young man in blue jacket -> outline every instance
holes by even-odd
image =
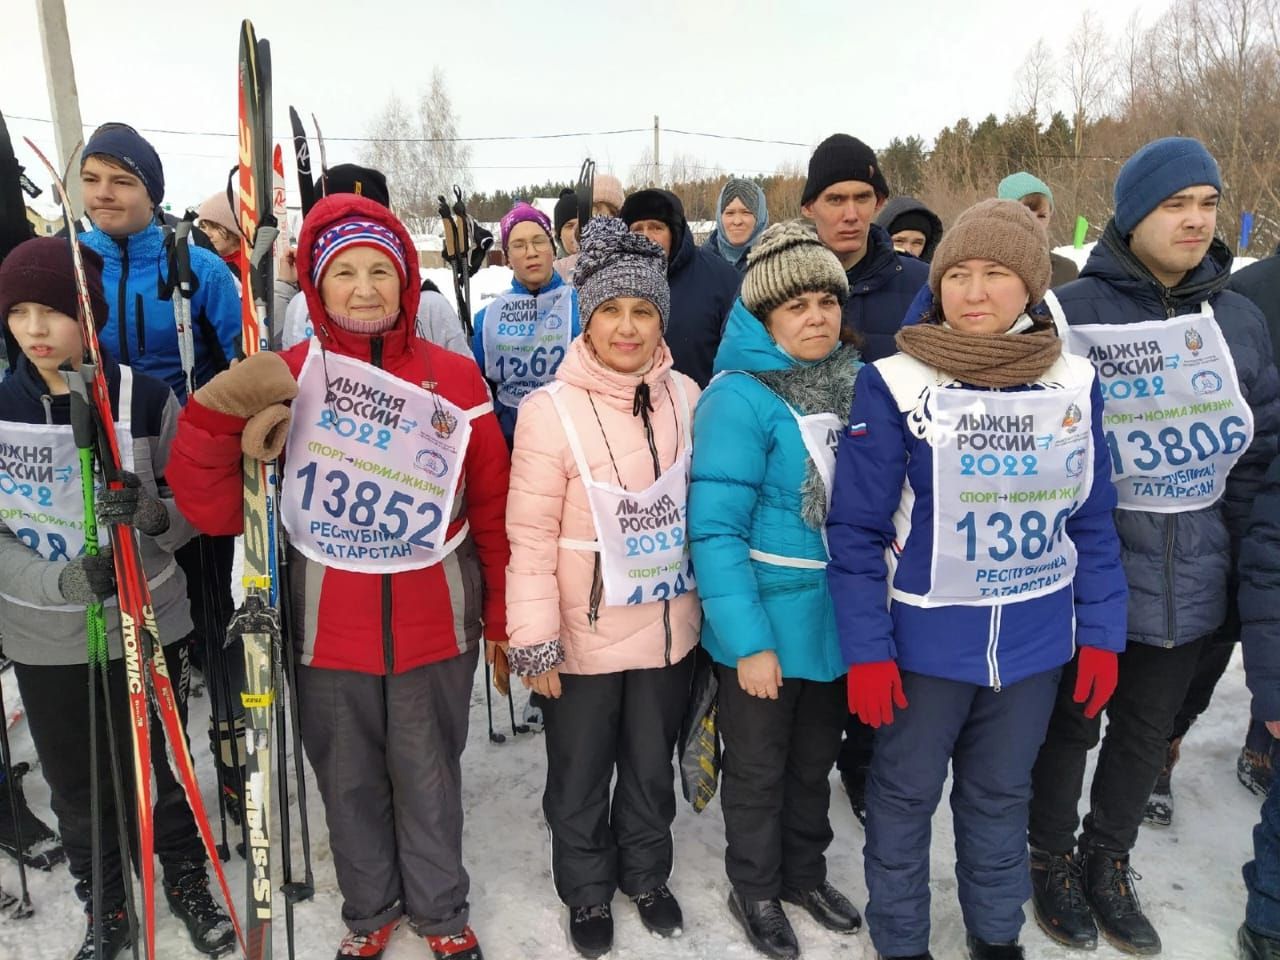
[[[1033,900],[1038,921],[1051,937],[1072,947],[1092,948],[1099,932],[1129,953],[1158,954],[1162,941],[1137,902],[1130,858],[1150,793],[1164,764],[1167,742],[1206,644],[1226,621],[1236,556],[1265,471],[1275,455],[1280,418],[1280,384],[1261,312],[1247,299],[1227,289],[1233,256],[1214,235],[1221,183],[1217,162],[1197,140],[1174,137],[1150,142],[1126,161],[1115,182],[1115,212],[1078,279],[1055,291],[1069,327],[1059,327],[1069,349],[1092,359],[1103,383],[1122,559],[1130,590],[1127,638],[1081,834],[1077,812],[1089,751],[1100,741],[1100,718],[1087,718],[1071,700],[1076,665],[1065,669],[1054,714],[1034,772],[1029,831],[1032,855]]]

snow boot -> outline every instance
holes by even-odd
[[[966,943],[970,960],[1024,960],[1025,956],[1023,948],[1017,941],[1002,943],[990,943],[977,938],[971,933],[966,933]]]
[[[181,864],[166,865],[165,895],[171,910],[186,926],[193,945],[199,952],[214,957],[230,953],[236,948],[235,932],[229,917],[213,898],[209,886],[209,879],[203,862],[188,861]]]
[[[383,956],[388,942],[401,922],[399,918],[370,933],[358,933],[349,930],[339,945],[335,960],[345,960],[345,958],[362,958],[362,960],[380,960]]]
[[[538,693],[531,693],[522,713],[522,722],[530,732],[538,733],[543,731],[544,725],[543,699]]]
[[[1273,776],[1272,753],[1273,740],[1266,729],[1265,725],[1257,721],[1252,721],[1248,729],[1245,743],[1241,750],[1237,764],[1237,776],[1241,784],[1256,795],[1266,797]]]
[[[865,768],[853,771],[841,771],[840,776],[855,818],[865,829],[867,817],[865,792],[867,771]]]
[[[119,907],[109,912],[104,912],[102,919],[102,952],[95,955],[94,943],[93,917],[86,912],[87,926],[85,939],[72,960],[115,960],[132,942],[127,914],[123,907]]]
[[[483,960],[483,956],[473,930],[467,924],[459,934],[438,936],[432,935],[425,936],[426,941],[433,954],[434,960]]]
[[[656,888],[632,898],[637,907],[642,923],[651,934],[661,938],[678,937],[682,932],[683,919],[681,909],[678,902],[665,883]]]
[[[1165,827],[1170,826],[1173,818],[1174,804],[1171,788],[1171,773],[1179,758],[1181,738],[1169,741],[1165,764],[1148,800],[1144,814],[1144,823],[1152,826]]]
[[[603,956],[612,948],[614,927],[610,903],[575,907],[570,907],[569,934],[571,944],[578,953],[589,960]]]
[[[1160,937],[1143,912],[1133,883],[1141,877],[1132,869],[1128,854],[1116,854],[1097,849],[1082,850],[1081,854],[1085,896],[1092,910],[1099,929],[1109,942],[1125,952],[1142,955],[1155,955],[1160,953],[1162,948]]]
[[[1260,934],[1242,924],[1239,929],[1237,938],[1241,956],[1245,960],[1280,960],[1280,941]]]
[[[1030,852],[1030,867],[1033,909],[1037,923],[1050,938],[1067,946],[1083,949],[1095,949],[1097,941],[1097,927],[1084,894],[1082,871],[1073,853],[1055,855],[1033,847]]]
[[[21,858],[27,867],[47,871],[66,860],[65,852],[56,833],[32,812],[27,802],[21,779],[31,769],[27,763],[18,763],[12,767],[15,808],[10,802],[9,785],[0,773],[0,849],[16,861],[19,855],[18,837],[14,829],[14,810],[18,816],[22,846]]]
[[[803,907],[820,925],[834,932],[848,934],[857,932],[861,928],[862,918],[858,911],[848,899],[828,882],[824,881],[817,887],[805,892],[790,891],[784,888],[779,896],[782,901]]]
[[[798,941],[778,898],[752,901],[746,900],[735,890],[731,890],[728,899],[730,912],[741,925],[749,941],[761,953],[775,960],[794,960],[800,956]]]

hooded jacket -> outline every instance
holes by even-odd
[[[597,536],[585,488],[562,422],[546,387],[529,395],[521,406],[512,459],[511,486],[507,504],[507,533],[512,549],[507,576],[507,612],[512,670],[519,674],[539,674],[563,656],[560,669],[569,674],[597,674],[660,667],[679,662],[697,643],[701,614],[695,589],[668,601],[609,607],[597,595],[598,553],[565,546],[562,541],[595,541]],[[659,472],[665,472],[679,459],[689,442],[681,417],[677,390],[683,389],[691,411],[700,392],[689,378],[673,370],[669,350],[660,342],[652,367],[641,377],[617,373],[597,360],[582,337],[578,337],[557,372],[558,394],[580,438],[593,480],[639,491],[655,482],[655,450]],[[635,413],[637,385],[647,383],[653,410],[645,418]]]
[[[770,649],[778,656],[784,676],[827,682],[845,674],[826,575],[820,565],[826,559],[821,520],[825,512],[825,491],[815,486],[808,454],[788,402],[802,414],[823,412],[820,404],[834,393],[848,398],[859,363],[853,348],[843,348],[821,362],[796,361],[776,345],[761,322],[738,300],[734,304],[715,363],[716,372],[741,371],[720,376],[704,392],[695,414],[695,442],[689,510],[689,534],[704,612],[702,644],[717,663],[735,668],[739,659]],[[751,559],[750,551],[814,561],[820,566],[806,568],[781,566]],[[813,519],[813,497],[822,497],[816,523],[805,522],[806,513]]]
[[[847,272],[850,294],[843,311],[844,327],[861,335],[864,341],[861,352],[868,363],[896,353],[894,338],[913,299],[928,280],[929,265],[913,257],[897,253],[888,232],[880,225],[873,223],[868,232],[868,248],[863,258]]]
[[[908,196],[899,196],[888,201],[875,220],[876,224],[884,228],[892,239],[894,221],[905,214],[914,213],[924,217],[931,224],[931,229],[926,236],[925,246],[919,259],[926,263],[930,262],[943,233],[943,226],[940,218],[919,200]]]
[[[1254,440],[1227,477],[1224,496],[1210,507],[1176,513],[1117,510],[1116,519],[1129,591],[1128,640],[1171,648],[1206,635],[1218,628],[1227,616],[1229,586],[1235,582],[1233,566],[1262,477],[1276,453],[1280,416],[1280,385],[1262,315],[1249,300],[1227,289],[1232,258],[1224,243],[1215,239],[1204,260],[1175,289],[1166,288],[1138,261],[1110,222],[1077,279],[1055,291],[1070,325],[1137,323],[1193,313],[1208,299],[1231,356],[1242,392],[1254,416]]]
[[[363,574],[321,565],[291,549],[288,566],[295,618],[293,639],[304,665],[382,675],[397,674],[470,651],[484,635],[493,640],[505,640],[505,569],[509,554],[503,521],[510,460],[496,418],[490,410],[475,416],[446,537],[452,537],[468,522],[471,530],[452,554],[432,566],[389,574]],[[180,508],[202,532],[222,535],[241,533],[243,526],[240,435],[247,420],[209,409],[193,399],[184,411],[174,445],[170,479]],[[322,321],[315,334],[322,348],[372,364],[409,383],[426,386],[466,411],[489,404],[489,390],[472,361],[416,337],[413,328],[420,292],[415,281],[401,291],[401,309],[395,326],[381,336],[358,335]],[[386,208],[358,195],[343,194],[321,199],[303,224],[298,247],[298,275],[308,278],[316,236],[335,221],[356,215],[393,229],[405,249],[409,277],[418,277],[418,260],[406,228]],[[304,341],[281,354],[296,379],[306,359],[310,343]],[[326,317],[322,299],[312,282],[302,283],[311,317]],[[286,448],[280,469],[287,482],[289,460]]]

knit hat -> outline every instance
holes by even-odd
[[[88,158],[95,156],[106,156],[125,168],[141,180],[153,204],[157,205],[162,202],[165,190],[165,183],[162,163],[153,146],[132,127],[122,123],[107,123],[98,127],[91,136],[82,153],[81,170]]]
[[[500,225],[501,246],[504,254],[507,252],[510,234],[517,225],[524,222],[532,222],[538,224],[547,235],[554,245],[554,236],[552,232],[552,224],[545,214],[525,201],[519,201],[501,218]]]
[[[1051,267],[1047,241],[1033,214],[1022,204],[1011,200],[989,199],[973,205],[962,213],[938,245],[930,265],[929,284],[935,301],[940,300],[941,278],[948,269],[969,259],[983,259],[1002,264],[1021,278],[1029,293],[1029,304],[1040,303],[1050,283]]]
[[[909,230],[918,232],[925,236],[926,241],[932,237],[936,226],[927,213],[919,209],[911,209],[899,214],[885,226],[887,232],[892,236],[900,232]]]
[[[241,235],[236,216],[226,191],[219,191],[202,202],[197,209],[198,220],[202,222],[207,220],[220,225],[237,237]]]
[[[593,181],[593,204],[600,202],[607,203],[614,211],[619,211],[624,204],[624,195],[621,183],[617,177],[609,174],[596,174]]]
[[[5,320],[4,327],[7,333],[7,316],[17,303],[29,302],[41,304],[73,318],[78,318],[78,299],[72,254],[66,237],[42,237],[26,241],[11,251],[0,265],[0,320]],[[101,330],[108,318],[108,305],[104,293],[102,275],[103,261],[99,253],[82,244],[80,250],[96,330]]]
[[[555,237],[559,237],[566,223],[577,218],[577,203],[575,191],[571,188],[565,188],[561,192],[553,210],[554,228]]]
[[[870,184],[879,198],[887,197],[890,191],[873,151],[862,141],[846,134],[837,134],[831,136],[818,145],[809,161],[808,174],[801,200],[801,206],[810,204],[826,189],[834,183],[846,181],[858,181]]]
[[[312,260],[311,277],[314,285],[319,288],[325,272],[336,256],[345,250],[362,246],[371,247],[384,253],[395,264],[402,288],[407,286],[407,263],[405,250],[400,238],[389,228],[376,222],[358,217],[348,217],[332,224],[318,234],[312,248]]]
[[[643,235],[630,233],[622,220],[611,217],[593,217],[584,228],[579,256],[574,273],[574,284],[578,293],[580,313],[584,328],[599,305],[615,297],[638,297],[653,303],[658,310],[664,333],[670,313],[670,292],[666,277],[666,259],[661,247]]]
[[[1121,168],[1114,186],[1114,222],[1120,234],[1126,236],[1153,210],[1167,198],[1188,187],[1206,185],[1222,190],[1219,168],[1215,159],[1198,139],[1184,137],[1167,137],[1150,142],[1133,154]]]
[[[767,223],[767,210],[764,193],[760,186],[753,181],[740,178],[732,178],[725,183],[721,191],[717,206],[717,216],[722,215],[726,207],[735,200],[739,201],[759,220],[764,219]]]
[[[347,162],[328,169],[315,180],[315,194],[317,198],[325,195],[342,194],[354,194],[364,196],[385,207],[390,208],[389,190],[385,176],[379,170]]]
[[[763,323],[771,311],[794,297],[809,292],[829,292],[834,294],[842,305],[848,300],[849,288],[846,274],[836,256],[825,247],[811,228],[797,221],[788,221],[773,225],[763,232],[748,257],[748,266],[742,282],[740,298],[748,310]]]
[[[654,220],[664,223],[672,233],[671,256],[672,260],[682,245],[687,222],[682,203],[676,195],[666,190],[652,188],[634,192],[626,198],[621,208],[620,218],[629,227],[642,220]]]
[[[1012,174],[1001,180],[997,189],[997,199],[1019,201],[1028,195],[1041,194],[1047,197],[1051,208],[1054,204],[1052,191],[1046,183],[1029,172],[1021,171]]]

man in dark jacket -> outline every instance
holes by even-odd
[[[668,258],[667,278],[671,294],[671,310],[664,337],[672,355],[674,368],[705,388],[711,377],[714,360],[728,315],[736,298],[741,276],[723,257],[695,245],[681,202],[673,193],[658,188],[634,192],[624,200],[620,216],[633,233],[643,233],[664,249]]]
[[[1241,269],[1231,277],[1229,288],[1247,297],[1259,307],[1266,319],[1276,363],[1280,367],[1280,247],[1274,254]]]
[[[811,158],[801,202],[803,215],[812,221],[822,242],[837,256],[846,272],[851,292],[843,310],[844,327],[861,334],[863,359],[870,362],[895,354],[894,337],[913,298],[927,282],[928,268],[924,262],[897,252],[887,231],[873,221],[884,206],[890,190],[873,151],[864,142],[845,134],[834,134],[819,144]]]
[[[1065,669],[1054,714],[1033,775],[1030,833],[1034,906],[1039,924],[1055,939],[1075,947],[1093,947],[1099,928],[1110,941],[1133,953],[1155,954],[1161,939],[1138,905],[1129,859],[1149,796],[1164,763],[1167,741],[1207,640],[1226,620],[1233,563],[1266,468],[1274,457],[1280,418],[1280,384],[1262,316],[1252,303],[1226,288],[1233,257],[1214,233],[1221,180],[1216,162],[1199,141],[1168,137],[1148,144],[1126,161],[1115,184],[1115,213],[1080,276],[1046,299],[1066,315],[1068,347],[1095,361],[1107,399],[1108,438],[1119,505],[1116,520],[1130,592],[1127,647],[1120,657],[1119,679],[1076,853],[1078,813],[1088,751],[1099,742],[1100,718],[1087,719],[1073,697],[1075,662]]]
[[[936,214],[917,199],[907,196],[900,196],[887,201],[874,222],[888,231],[896,252],[908,254],[927,263],[931,262],[933,253],[942,237],[943,231],[942,221]]]

